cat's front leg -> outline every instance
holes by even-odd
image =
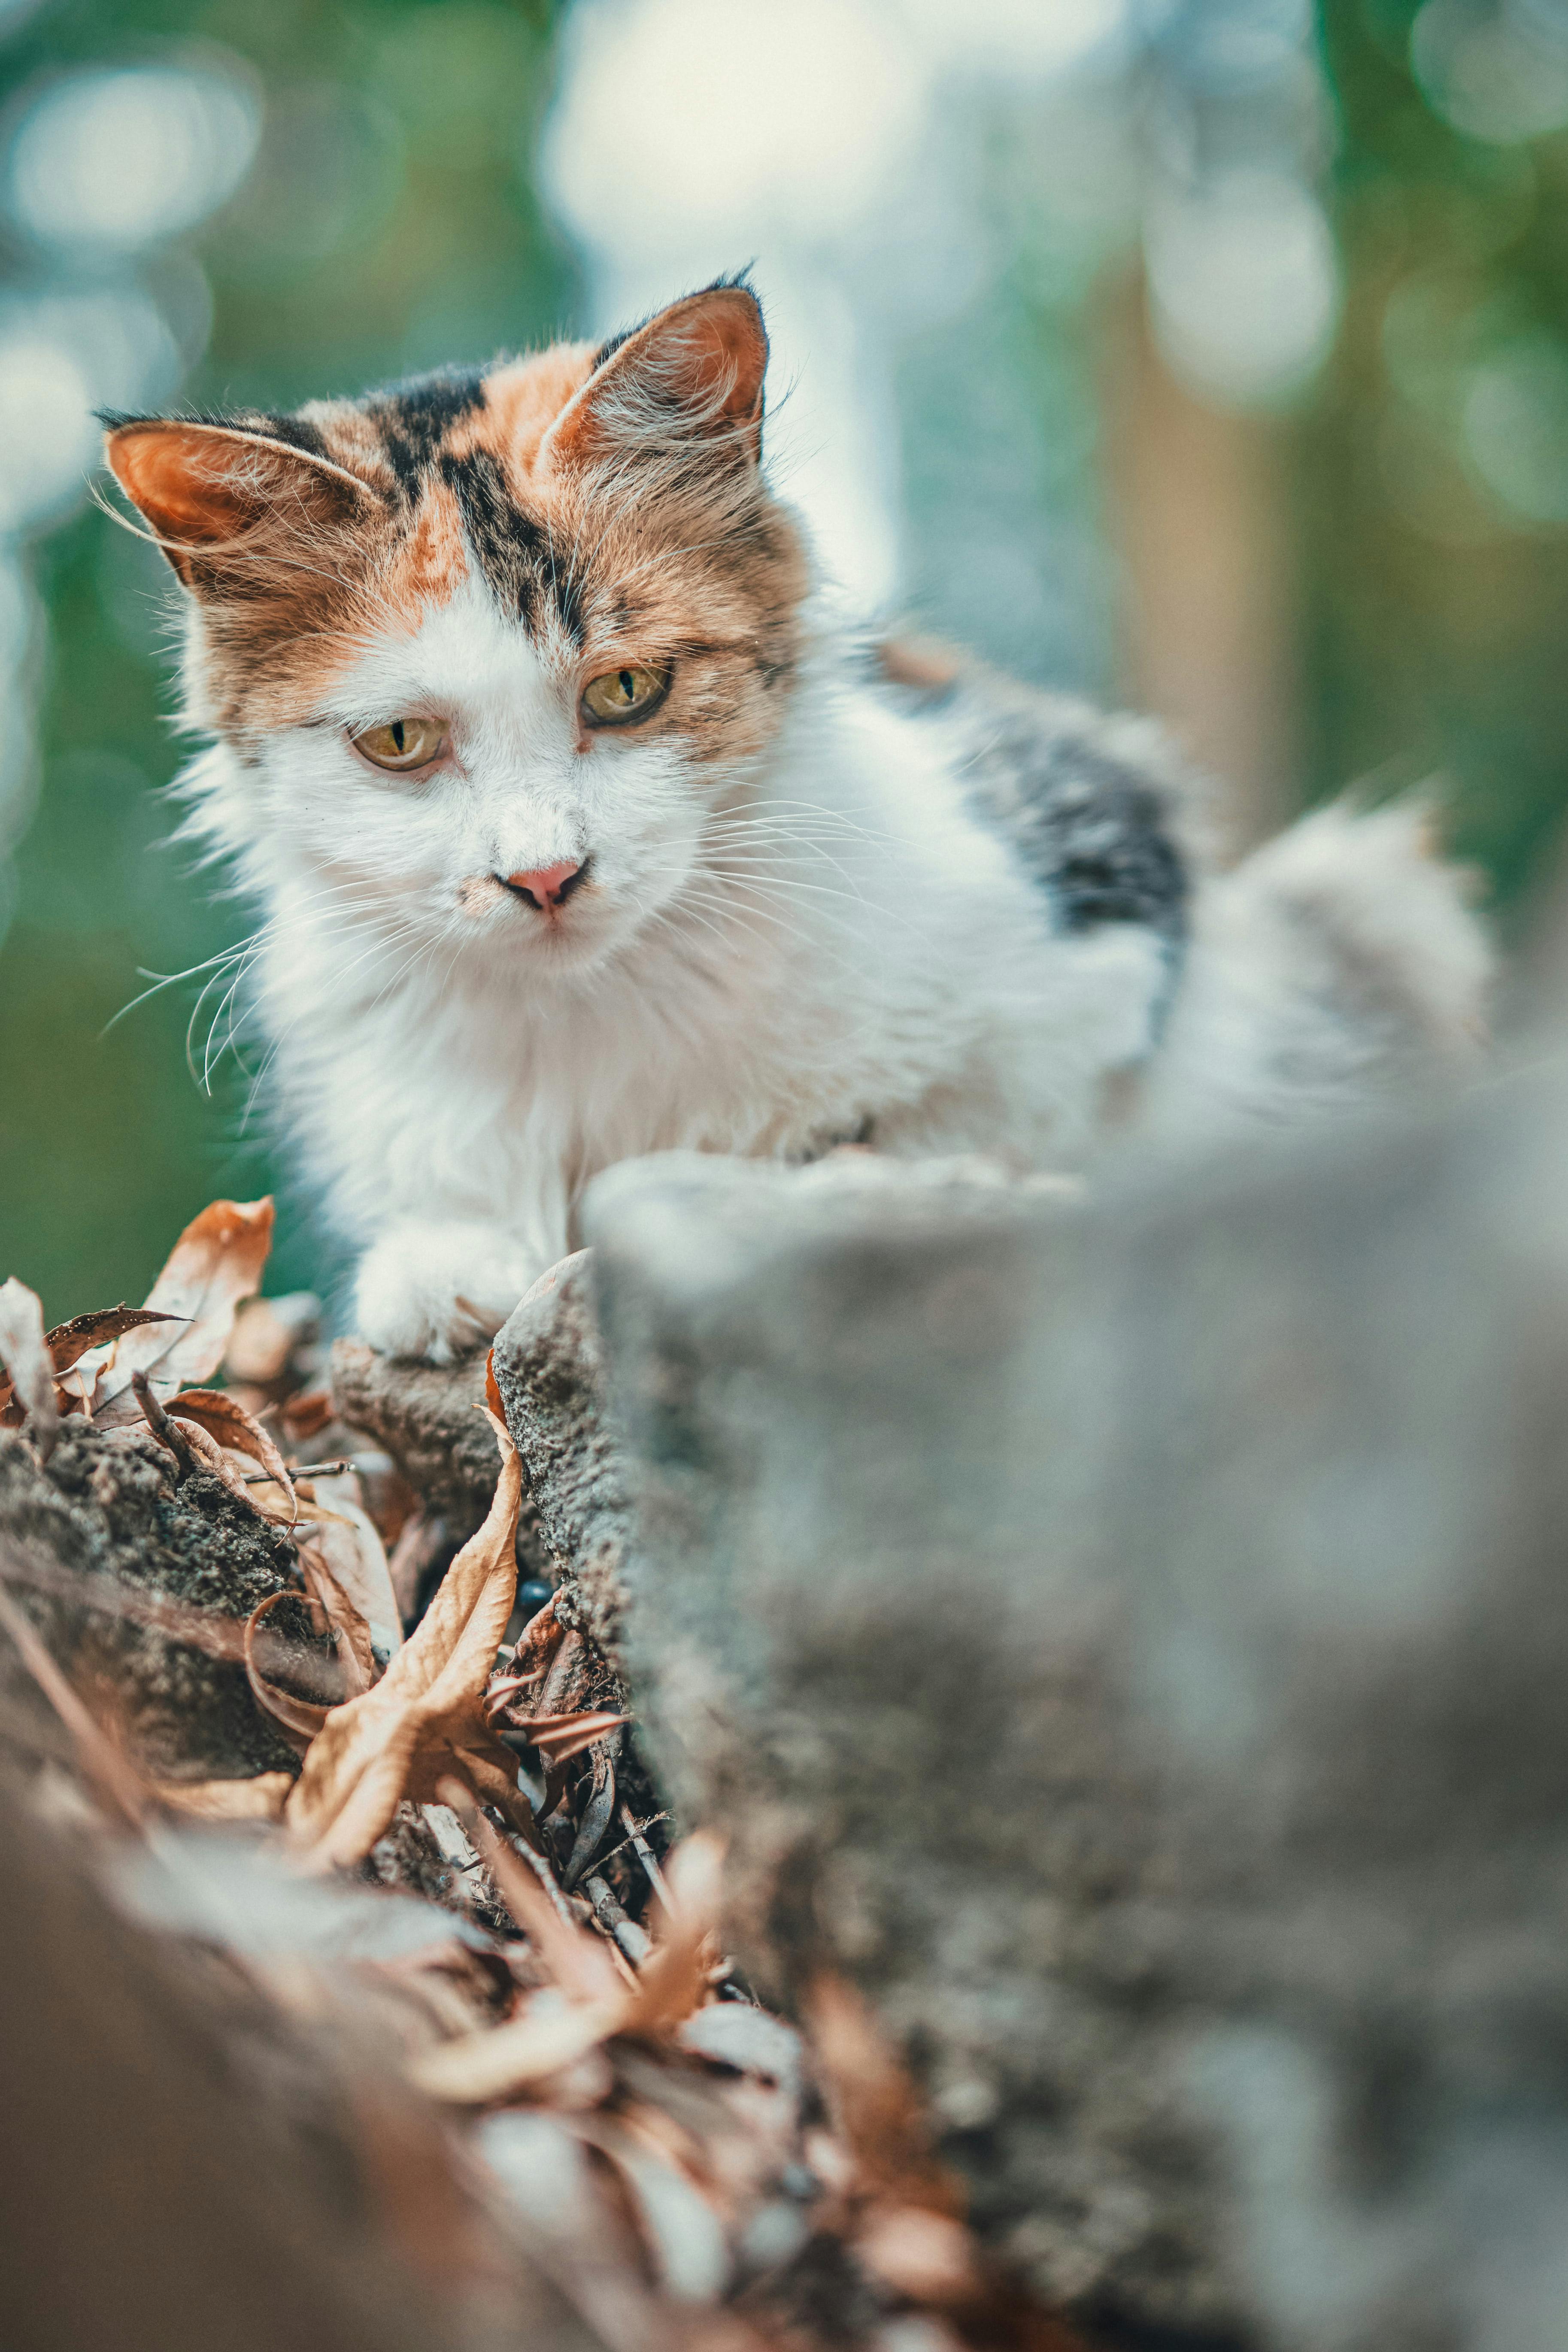
[[[407,1218],[386,1228],[362,1259],[355,1286],[356,1323],[362,1336],[384,1354],[449,1363],[487,1340],[547,1265],[565,1253],[564,1235],[558,1248],[485,1222]]]

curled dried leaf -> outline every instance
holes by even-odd
[[[25,1416],[41,1457],[47,1461],[58,1436],[58,1416],[51,1360],[45,1335],[41,1303],[35,1293],[12,1276],[0,1287],[0,1358],[9,1380],[3,1418],[20,1422]]]
[[[552,1768],[561,1766],[632,1720],[627,1715],[608,1710],[588,1710],[542,1717],[505,1716],[506,1727],[522,1734]]]
[[[382,1639],[384,1647],[396,1649],[402,1643],[402,1624],[385,1549],[376,1527],[359,1502],[359,1480],[352,1471],[342,1476],[318,1479],[312,1494],[299,1500],[300,1524],[352,1607]]]
[[[327,1703],[309,1699],[289,1689],[264,1668],[259,1653],[260,1638],[273,1612],[282,1603],[299,1603],[298,1594],[287,1591],[271,1594],[257,1606],[245,1624],[244,1660],[247,1681],[258,1706],[283,1729],[290,1743],[303,1756],[332,1711]]]
[[[228,1392],[197,1388],[184,1391],[167,1401],[166,1409],[171,1417],[198,1425],[221,1446],[249,1457],[291,1496],[292,1484],[281,1451],[254,1415]]]
[[[318,1603],[338,1642],[338,1653],[349,1696],[369,1690],[377,1677],[369,1624],[342,1587],[318,1541],[306,1538],[298,1547],[300,1571],[309,1595]]]
[[[269,1198],[253,1202],[214,1202],[193,1221],[181,1236],[146,1300],[146,1310],[183,1324],[175,1332],[138,1327],[116,1343],[114,1362],[100,1374],[93,1417],[100,1426],[112,1427],[136,1419],[139,1411],[131,1386],[133,1372],[145,1372],[156,1391],[166,1397],[184,1382],[205,1381],[221,1363],[239,1301],[256,1292],[271,1243],[274,1210]]]
[[[180,1421],[179,1425],[181,1435],[200,1466],[218,1479],[228,1491],[253,1511],[257,1507],[242,1473],[232,1456],[202,1425]]]
[[[335,1407],[330,1390],[321,1389],[296,1395],[282,1404],[281,1414],[285,1428],[292,1444],[301,1444],[313,1441],[334,1419]]]
[[[421,1623],[374,1688],[333,1709],[312,1743],[287,1811],[289,1823],[316,1868],[352,1864],[371,1850],[403,1801],[431,1801],[447,1774],[517,1822],[528,1819],[513,1758],[484,1723],[481,1696],[511,1610],[516,1583],[515,1531],[521,1494],[521,1465],[502,1423],[496,1424],[503,1465],[486,1522],[455,1558]]]
[[[121,1304],[114,1307],[84,1314],[49,1330],[47,1342],[57,1377],[73,1368],[87,1353],[110,1345],[132,1331],[154,1323],[167,1323],[181,1319],[148,1307],[132,1308]]]
[[[526,1623],[513,1654],[509,1675],[492,1680],[487,1694],[487,1706],[493,1721],[500,1717],[512,1724],[511,1707],[520,1694],[540,1688],[564,1639],[564,1631],[556,1618],[556,1598],[554,1594]]]

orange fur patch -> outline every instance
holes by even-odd
[[[416,628],[422,611],[447,602],[476,567],[563,680],[635,661],[670,669],[670,693],[647,723],[650,733],[680,732],[703,761],[750,756],[765,740],[798,653],[797,611],[808,580],[795,525],[768,492],[753,459],[766,342],[752,296],[729,286],[680,302],[617,345],[595,370],[594,347],[575,342],[501,364],[484,377],[437,376],[357,402],[312,403],[289,419],[252,415],[209,425],[140,420],[111,436],[110,462],[143,513],[174,515],[195,547],[180,566],[200,612],[194,662],[201,716],[240,746],[312,716],[331,679],[378,636]],[[551,428],[570,407],[572,436],[550,443]]]

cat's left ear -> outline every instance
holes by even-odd
[[[719,285],[679,300],[605,350],[592,373],[549,427],[539,450],[541,463],[569,469],[639,452],[677,456],[706,452],[755,467],[760,461],[768,341],[759,301],[745,285]]]

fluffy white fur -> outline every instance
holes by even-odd
[[[584,1188],[606,1165],[665,1147],[803,1159],[865,1131],[893,1153],[984,1151],[1017,1166],[1070,1166],[1091,1149],[1106,1074],[1147,1066],[1148,1117],[1163,1124],[1262,1113],[1344,1092],[1381,1048],[1377,1029],[1346,1013],[1346,972],[1410,1033],[1472,1020],[1487,959],[1450,877],[1421,856],[1410,815],[1316,815],[1229,877],[1201,886],[1187,969],[1169,1019],[1158,1020],[1165,963],[1154,935],[1132,924],[1052,938],[1038,885],[966,804],[963,743],[942,718],[900,708],[818,635],[774,751],[757,770],[703,766],[664,740],[608,729],[580,749],[574,698],[477,578],[412,635],[375,645],[331,689],[310,723],[268,737],[258,770],[219,746],[192,771],[193,827],[229,857],[267,909],[249,972],[282,1108],[333,1218],[361,1249],[358,1326],[382,1349],[444,1358],[474,1344],[568,1248]],[[370,772],[345,737],[395,712],[429,710],[451,719],[458,766],[421,784]],[[486,878],[592,856],[594,881],[549,919]]]

